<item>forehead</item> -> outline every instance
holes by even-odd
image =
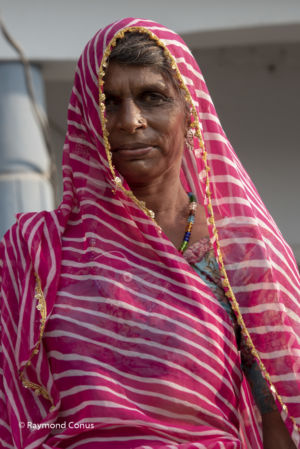
[[[175,90],[173,83],[168,76],[154,66],[145,66],[121,64],[112,61],[108,66],[104,79],[104,91],[118,93],[118,91],[128,90],[133,91],[148,88],[155,88],[167,91],[174,94]]]

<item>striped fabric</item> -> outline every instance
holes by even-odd
[[[66,432],[50,440],[48,444],[55,445],[70,444],[75,447],[119,448],[120,442],[128,448],[144,446],[157,447],[193,441],[212,444],[219,440],[229,443],[229,447],[240,447],[238,440],[238,410],[241,380],[240,361],[231,324],[209,291],[197,302],[189,299],[181,288],[174,290],[172,302],[168,301],[167,295],[172,286],[169,280],[162,281],[157,275],[153,280],[154,267],[151,260],[144,261],[142,270],[136,263],[126,268],[127,249],[121,251],[122,264],[117,271],[112,262],[119,254],[105,255],[95,247],[93,266],[99,265],[101,272],[95,276],[92,288],[90,269],[77,239],[69,240],[66,234],[66,244],[63,250],[61,278],[56,301],[44,338],[53,376],[61,398],[59,421],[101,424],[99,428],[85,435]],[[74,263],[79,271],[74,274]]]
[[[231,323],[210,290],[152,221],[115,182],[107,157],[99,111],[99,69],[111,40],[125,28],[139,27],[139,31],[149,33],[168,49],[193,102],[195,121],[200,120],[204,143],[204,149],[198,137],[194,139],[195,152],[185,151],[182,167],[182,181],[206,208],[210,233],[223,278],[224,286],[248,343],[261,367],[296,446],[300,449],[299,334],[299,303],[300,281],[293,256],[224,134],[200,71],[191,53],[176,34],[153,22],[139,19],[123,19],[98,32],[86,46],[79,61],[68,111],[68,127],[63,156],[64,193],[60,207],[52,212],[20,214],[1,244],[1,360],[0,441],[3,448],[67,448],[202,449],[261,448],[261,440],[250,393],[241,374],[239,356]]]

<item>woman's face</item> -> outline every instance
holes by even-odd
[[[117,170],[124,176],[131,188],[135,186],[145,186],[160,180],[171,180],[179,177],[182,156],[187,125],[187,116],[182,97],[173,84],[171,80],[153,67],[122,65],[112,62],[109,66],[105,76],[104,90],[106,97],[106,117],[113,162]]]

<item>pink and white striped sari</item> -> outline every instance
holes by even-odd
[[[111,46],[127,30],[137,30],[148,34],[165,49],[176,76],[189,96],[195,130],[194,151],[185,150],[182,166],[182,181],[188,190],[194,192],[206,209],[210,234],[226,292],[246,340],[262,371],[295,444],[300,449],[299,335],[300,289],[299,276],[293,256],[232,148],[221,126],[197,63],[179,36],[155,22],[129,18],[114,23],[97,33],[86,46],[79,61],[68,111],[68,127],[63,156],[64,193],[61,205],[55,211],[20,215],[1,243],[1,352],[0,441],[3,448],[170,449],[262,448],[260,430],[251,395],[242,375],[239,355],[231,322],[210,289],[196,274],[172,244],[129,195],[127,185],[110,164],[102,92],[102,80]]]

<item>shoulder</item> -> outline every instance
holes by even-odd
[[[62,226],[60,220],[60,215],[59,210],[24,213],[17,214],[16,221],[6,233],[0,243],[0,270],[2,281],[5,272],[11,276],[15,275],[22,278],[22,273],[32,267],[35,272],[39,271],[40,262],[42,255],[44,260],[50,251],[55,251],[60,252],[61,242]]]

